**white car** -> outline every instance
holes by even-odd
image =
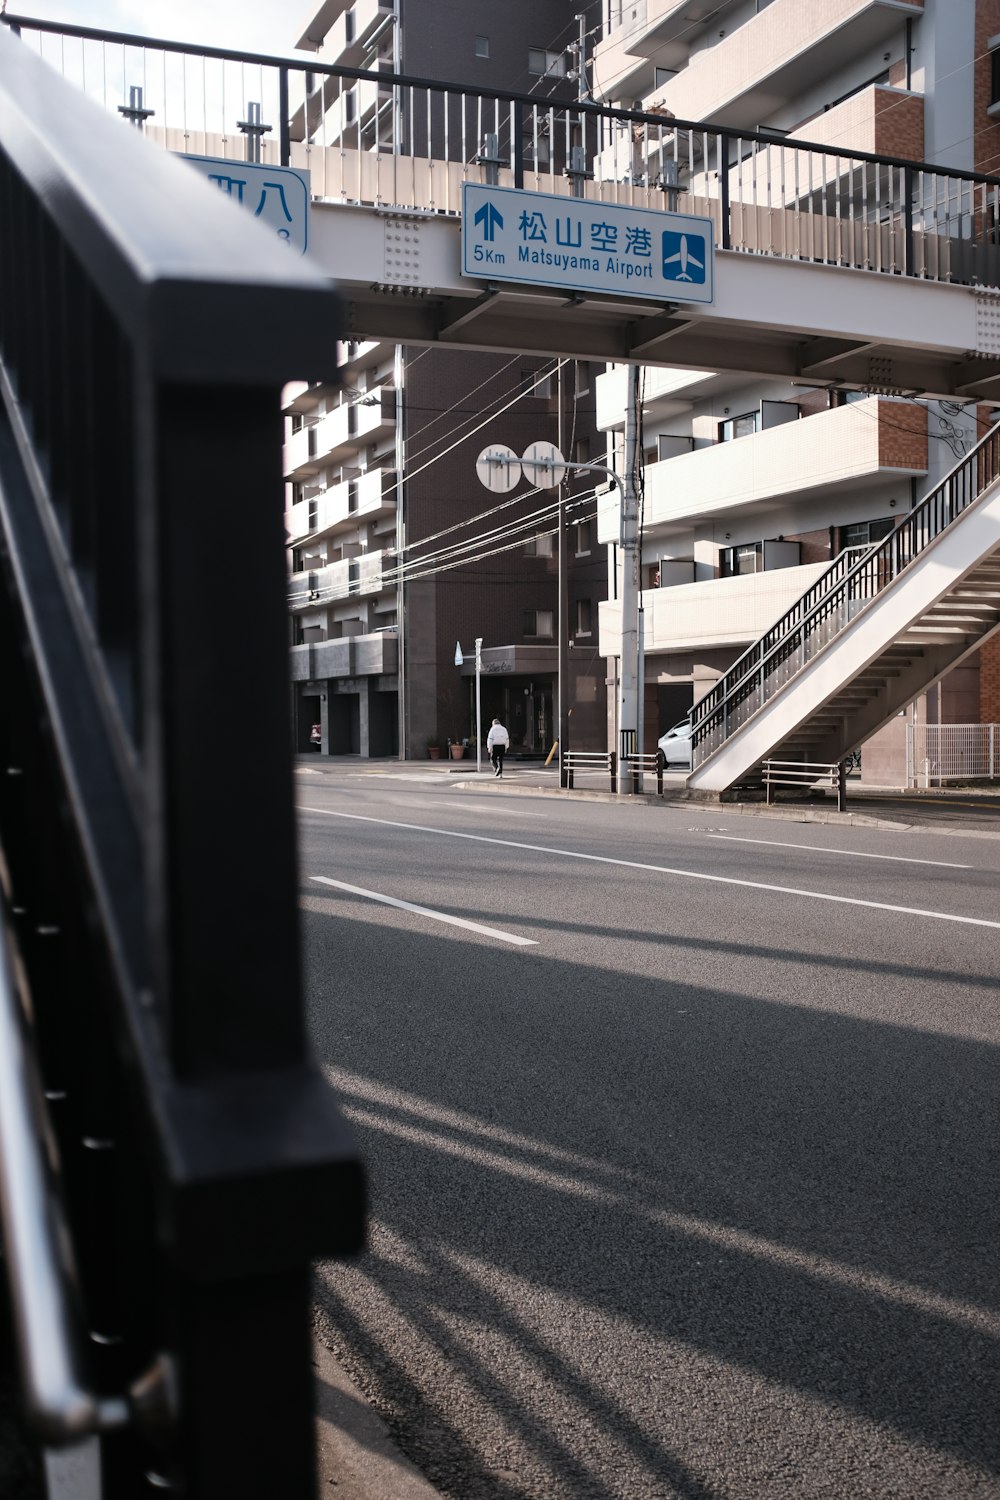
[[[658,739],[658,749],[663,752],[666,769],[691,770],[691,721],[686,719],[676,725]]]

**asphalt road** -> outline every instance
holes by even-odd
[[[453,1500],[661,1500],[959,1499],[1000,1496],[997,1123],[1000,1092],[1000,840],[786,823],[695,810],[519,797],[494,785],[473,792],[434,772],[300,770],[301,876],[313,1034],[370,1164],[372,1246],[358,1264],[323,1266],[318,1283],[343,1361],[389,1422],[403,1450]]]

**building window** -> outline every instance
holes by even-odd
[[[584,437],[575,439],[573,446],[573,463],[586,464],[590,462],[590,442],[588,438]]]
[[[578,397],[588,393],[591,387],[591,365],[589,361],[577,360],[575,364],[575,395]]]
[[[991,113],[1000,108],[1000,37],[990,39],[991,55],[991,96],[989,108]]]
[[[319,521],[319,502],[317,498],[308,500],[307,519],[308,530],[313,531],[318,527]]]
[[[525,555],[549,558],[553,556],[554,546],[553,535],[550,533],[538,535],[526,543],[524,549]]]
[[[553,612],[542,610],[530,610],[524,612],[523,623],[523,632],[525,636],[551,638],[553,634]]]
[[[725,420],[719,424],[719,442],[731,441],[757,432],[760,427],[760,413],[759,409]]]
[[[589,556],[592,548],[592,542],[593,522],[588,519],[579,522],[576,527],[576,556]]]
[[[865,522],[851,524],[840,528],[840,549],[867,547],[885,538],[898,524],[898,517],[888,517]]]
[[[588,598],[577,599],[576,608],[576,618],[575,635],[580,636],[589,636],[592,632],[592,601]]]
[[[673,78],[677,76],[678,70],[659,66],[654,66],[654,89],[657,89],[666,84]]]
[[[292,573],[300,573],[305,571],[304,556],[303,548],[292,548]]]
[[[757,542],[722,549],[720,553],[720,572],[722,577],[733,577],[760,572],[760,559],[762,551],[762,542]]]
[[[521,394],[541,399],[550,399],[553,394],[553,376],[551,372],[541,373],[536,370],[520,370],[520,384]]]
[[[478,58],[488,59],[490,55],[490,45],[489,38],[484,36],[476,36],[474,46],[474,55]]]
[[[566,53],[562,51],[555,51],[531,48],[528,54],[528,73],[535,75],[564,77],[567,71]]]
[[[657,462],[667,461],[680,455],[694,451],[694,437],[669,434],[658,434],[657,439],[657,445],[655,457]]]

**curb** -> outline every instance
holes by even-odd
[[[488,793],[596,802],[623,807],[633,806],[656,807],[729,816],[747,816],[798,822],[822,823],[846,826],[872,827],[888,831],[909,831],[914,825],[856,812],[841,813],[830,809],[799,806],[768,806],[756,803],[724,803],[689,797],[686,793],[658,795],[654,793],[622,794],[617,793],[557,788],[518,786],[511,783],[502,787],[490,787]],[[454,788],[459,791],[486,791],[488,785],[461,783]]]
[[[400,1453],[382,1419],[341,1366],[320,1329],[315,1330],[313,1357],[316,1387],[317,1496],[336,1494],[338,1500],[441,1500],[440,1495],[413,1464]]]

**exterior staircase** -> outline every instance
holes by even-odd
[[[693,770],[687,784],[693,789],[722,791],[737,783],[758,779],[764,758],[833,763],[842,759],[1000,628],[1000,432],[992,428],[950,474],[883,539],[861,554],[843,554],[757,643],[739,658],[692,711]]]

